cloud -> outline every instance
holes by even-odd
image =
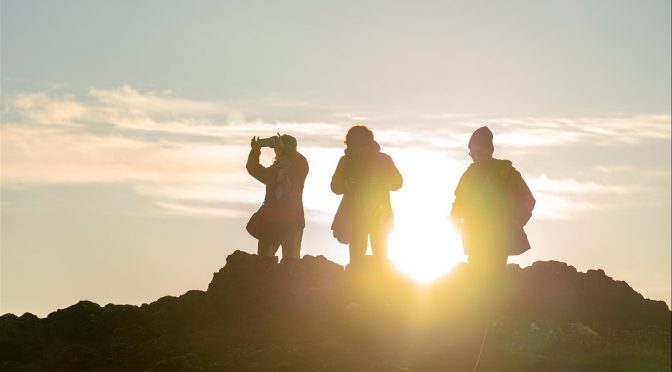
[[[127,85],[125,85],[120,88],[107,90],[93,88],[89,90],[89,96],[95,98],[97,104],[101,105],[101,108],[123,108],[131,112],[153,116],[157,115],[162,116],[214,116],[227,113],[229,109],[222,102],[191,100],[174,97],[171,91],[157,92],[151,91],[142,93]]]
[[[443,186],[433,188],[430,192],[451,194],[450,185],[458,180],[462,162],[467,161],[466,146],[472,130],[486,122],[495,133],[495,144],[525,151],[536,148],[562,157],[567,145],[584,145],[588,155],[595,146],[640,146],[647,141],[670,140],[670,115],[648,115],[602,118],[479,118],[473,115],[451,114],[418,115],[407,113],[379,113],[351,114],[339,107],[335,113],[319,115],[348,121],[244,121],[246,111],[223,102],[180,98],[168,91],[139,91],[127,85],[116,89],[91,89],[83,100],[69,94],[53,96],[43,92],[19,94],[8,99],[4,109],[15,116],[13,121],[2,124],[2,187],[11,187],[52,183],[131,182],[138,193],[148,198],[167,211],[192,215],[232,216],[237,207],[230,203],[258,203],[263,195],[263,187],[247,176],[244,167],[250,137],[289,133],[298,137],[300,150],[309,157],[311,168],[305,194],[306,207],[323,220],[337,204],[337,198],[329,192],[328,180],[342,152],[344,136],[353,119],[360,116],[377,119],[372,124],[376,138],[404,169],[409,187],[418,179],[420,184],[441,181]],[[653,171],[626,164],[590,164],[588,158],[584,168],[597,169],[603,181],[610,178],[609,169],[625,169],[634,174],[627,183],[613,176],[614,184],[581,181],[579,177],[559,179],[542,174],[527,180],[538,199],[537,216],[541,218],[568,218],[584,211],[604,208],[605,204],[600,198],[609,195],[631,196],[645,191],[632,180],[638,175],[645,177]],[[298,116],[302,107],[318,110],[314,105],[301,103],[296,106]],[[203,203],[218,203],[225,207],[213,207]],[[267,164],[272,160],[267,152],[264,159]],[[406,198],[412,201],[416,196],[410,192]],[[437,170],[443,175],[436,178]]]
[[[19,94],[10,99],[8,105],[8,110],[16,112],[28,121],[38,124],[49,124],[72,125],[75,120],[86,115],[88,110],[87,106],[79,102],[71,95],[65,95],[61,97],[54,98],[49,96],[45,93],[35,93]]]
[[[629,189],[623,186],[611,185],[605,185],[592,182],[581,182],[571,179],[562,180],[552,179],[543,173],[541,176],[529,180],[528,185],[535,190],[542,192],[561,194],[574,194],[578,193],[582,194],[589,193],[626,193]]]
[[[472,132],[479,127],[486,125],[493,131],[495,147],[501,145],[524,149],[575,144],[618,146],[625,144],[637,144],[647,140],[668,140],[672,138],[672,117],[668,115],[647,115],[567,118],[555,117],[533,117],[513,118],[491,117],[454,113],[426,114],[414,119],[408,118],[409,122],[414,120],[414,133],[419,137],[426,137],[428,133],[441,134],[440,140],[461,142],[465,146]]]
[[[598,165],[594,167],[594,170],[605,175],[619,175],[619,177],[637,178],[644,176],[648,178],[654,179],[658,182],[665,181],[669,182],[672,172],[669,167],[659,167],[645,168],[622,164],[614,164],[612,165]]]
[[[121,129],[164,132],[180,134],[215,135],[223,136],[212,123],[213,120],[226,122],[231,117],[239,118],[241,114],[220,102],[191,100],[173,97],[170,92],[159,93],[151,91],[141,93],[127,85],[120,88],[108,90],[90,89],[87,100],[79,100],[69,94],[54,97],[43,92],[20,94],[9,98],[6,105],[6,112],[17,114],[26,124],[66,124],[72,126],[92,127],[104,124],[111,125]]]
[[[258,204],[264,198],[264,186],[255,183],[242,169],[221,176],[211,175],[211,177],[203,177],[189,180],[165,181],[139,184],[134,188],[138,193],[156,201],[159,206],[197,206],[217,204],[237,205],[246,204]],[[233,206],[227,209],[234,209],[237,207]],[[181,210],[176,207],[170,209]]]
[[[104,136],[78,131],[65,131],[50,127],[27,127],[16,124],[3,124],[2,133],[2,185],[86,182],[109,182],[155,180],[176,180],[203,177],[230,172],[234,166],[230,160],[245,153],[245,148],[232,146],[221,146],[205,143],[194,144],[163,141],[158,142],[127,138],[116,135]]]
[[[668,115],[636,115],[638,116],[620,117],[546,118],[506,119],[493,119],[496,128],[502,128],[495,134],[495,143],[513,146],[522,148],[540,146],[555,146],[582,143],[604,145],[638,144],[645,140],[668,140],[672,137],[671,133],[672,117]]]
[[[354,121],[375,121],[376,136],[391,145],[439,146],[446,148],[465,147],[472,130],[487,124],[495,133],[495,144],[527,149],[537,147],[585,143],[605,145],[635,144],[648,139],[670,140],[671,136],[671,115],[652,115],[566,118],[543,117],[515,118],[479,117],[473,114],[452,113],[424,114],[385,112],[356,114],[341,111],[313,113],[315,117],[330,117],[340,121],[307,120],[303,123],[267,120],[245,120],[249,112],[260,111],[262,103],[249,102],[233,105],[220,101],[178,98],[170,91],[141,91],[126,85],[115,89],[90,89],[85,100],[66,94],[54,97],[44,92],[19,94],[8,99],[7,110],[17,114],[26,122],[36,124],[87,125],[110,125],[118,129],[168,134],[225,138],[232,136],[247,137],[261,133],[272,133],[281,129],[301,135],[318,135],[342,138],[345,130]],[[333,110],[333,107],[318,106],[303,102],[290,103],[275,98],[265,104],[275,107],[280,101],[283,107],[294,108],[298,117],[307,107],[311,110]]]
[[[582,182],[572,179],[553,179],[544,174],[540,176],[528,178],[526,181],[537,201],[534,213],[535,219],[545,219],[549,220],[574,218],[578,213],[590,210],[603,209],[611,205],[609,196],[620,195],[630,195],[642,187],[638,185],[608,185],[587,181]]]
[[[421,116],[422,119],[433,120],[459,119],[468,118],[476,115],[471,114],[455,113],[454,113],[441,113],[437,114],[425,114]]]
[[[171,92],[140,92],[128,86],[123,86],[117,89],[89,89],[88,100],[77,100],[73,95],[51,96],[44,92],[21,94],[9,98],[6,107],[6,111],[16,114],[22,119],[16,121],[28,124],[57,124],[77,126],[89,129],[103,125],[107,125],[119,130],[150,132],[158,134],[211,137],[230,139],[234,137],[249,140],[250,136],[262,134],[271,135],[279,131],[300,134],[342,135],[341,125],[312,121],[304,123],[288,122],[279,122],[245,121],[245,114],[239,109],[231,107],[222,102],[193,100],[174,97]],[[301,107],[305,107],[307,103],[296,103]]]
[[[546,192],[540,192],[532,191],[536,200],[536,205],[533,214],[533,220],[567,220],[575,218],[579,214],[585,211],[599,209],[599,207],[589,201],[576,199],[566,195],[559,195]]]
[[[672,120],[670,115],[641,115],[632,117],[598,118],[584,118],[576,121],[572,125],[581,129],[587,133],[591,134],[597,139],[601,139],[602,144],[615,140],[625,143],[637,143],[644,139],[648,139],[669,140],[672,136]]]
[[[495,145],[507,145],[515,147],[524,148],[547,146],[565,145],[578,142],[588,137],[585,133],[575,132],[561,132],[556,130],[542,129],[530,129],[526,130],[517,130],[504,132],[497,135],[495,139]]]
[[[238,209],[203,206],[197,206],[181,204],[179,203],[159,201],[155,204],[167,213],[173,213],[179,215],[183,215],[199,217],[226,217],[233,218],[246,216],[246,213]]]

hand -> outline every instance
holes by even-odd
[[[277,139],[275,147],[279,149],[282,149],[284,146],[284,144],[282,140],[282,135],[281,137],[280,133],[276,133],[277,135]]]
[[[259,141],[259,137],[258,136],[256,137],[252,137],[250,144],[251,148],[254,150],[260,150],[261,147],[258,142]]]

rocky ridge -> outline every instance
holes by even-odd
[[[107,371],[413,371],[472,371],[481,345],[485,345],[478,370],[513,371],[649,371],[670,371],[671,312],[664,302],[645,299],[625,282],[614,280],[598,269],[583,273],[560,261],[537,262],[525,268],[509,264],[501,282],[484,285],[466,263],[458,266],[445,277],[429,286],[418,285],[396,272],[388,263],[370,262],[347,270],[323,257],[304,256],[298,263],[279,265],[237,250],[214,276],[206,292],[193,290],[178,297],[167,296],[141,306],[108,304],[104,307],[86,300],[54,312],[42,319],[28,313],[19,316],[7,314],[0,316],[0,371],[80,370]]]

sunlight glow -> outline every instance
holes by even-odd
[[[447,273],[458,263],[466,260],[462,252],[462,247],[459,234],[449,221],[445,218],[435,217],[408,219],[399,222],[395,230],[390,236],[390,258],[398,269],[405,274],[422,283],[428,283]]]
[[[453,191],[461,173],[465,168],[463,164],[452,159],[448,155],[419,149],[390,151],[404,177],[404,185],[401,190],[392,192],[392,200],[395,217],[395,227],[389,237],[389,258],[401,272],[420,282],[427,283],[449,272],[457,263],[466,261],[459,234],[448,218],[453,197]]]

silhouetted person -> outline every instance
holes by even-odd
[[[493,159],[493,133],[485,126],[476,130],[471,136],[468,146],[473,162],[463,174],[455,191],[455,200],[452,205],[451,218],[460,229],[465,253],[468,257],[470,272],[476,275],[469,292],[476,327],[473,334],[468,333],[463,342],[476,352],[473,355],[475,365],[474,370],[498,370],[500,366],[493,365],[493,350],[488,335],[492,321],[502,314],[507,296],[508,283],[505,271],[508,256],[520,254],[531,248],[523,227],[530,218],[535,201],[528,187],[520,174],[508,160]]]
[[[265,167],[259,163],[261,141],[269,141],[253,137],[251,141],[251,147],[246,166],[248,173],[267,186],[263,204],[256,216],[254,233],[248,229],[258,240],[258,253],[260,257],[274,258],[278,248],[282,245],[282,262],[300,258],[300,250],[305,223],[302,196],[305,180],[309,170],[306,158],[297,151],[297,142],[294,137],[286,135],[271,138],[275,143],[266,145],[274,148],[275,158],[271,166]]]
[[[485,126],[476,130],[472,135],[468,145],[473,162],[463,174],[455,191],[455,200],[452,206],[451,217],[461,231],[465,253],[471,266],[476,269],[481,269],[487,272],[503,269],[506,265],[508,256],[520,254],[531,248],[523,227],[530,220],[535,203],[535,199],[521,175],[512,165],[511,161],[494,159],[493,133]]]
[[[370,236],[373,256],[382,261],[386,260],[388,236],[393,224],[393,217],[389,192],[400,189],[403,182],[402,177],[389,155],[380,152],[380,146],[374,139],[373,132],[365,126],[357,125],[349,129],[345,141],[346,146],[345,155],[340,158],[331,182],[331,189],[335,194],[343,196],[332,225],[333,234],[341,243],[349,244],[350,264],[357,264],[365,257]]]

